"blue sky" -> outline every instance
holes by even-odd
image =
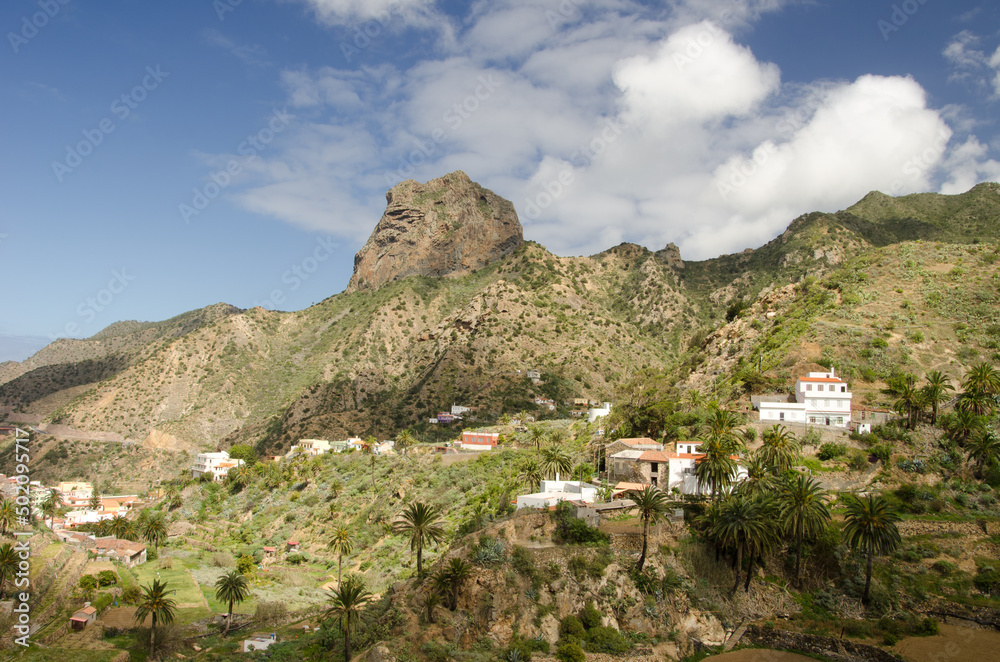
[[[17,0],[0,5],[0,84],[4,121],[0,127],[0,257],[6,265],[0,357],[20,359],[54,337],[88,337],[118,319],[158,320],[215,302],[298,310],[344,289],[354,257],[382,213],[386,188],[409,177],[423,181],[459,169],[514,202],[528,237],[561,255],[591,254],[626,240],[655,249],[674,241],[689,260],[756,247],[780,233],[791,219],[805,211],[842,209],[872,190],[957,192],[1000,176],[1000,7],[988,1],[735,0],[545,0],[460,3],[428,0],[194,0],[164,3],[130,0]]]

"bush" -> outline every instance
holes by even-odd
[[[608,544],[610,540],[609,536],[598,529],[587,525],[584,521],[575,517],[573,513],[573,508],[569,503],[561,502],[552,515],[556,522],[555,538],[559,542],[573,544],[584,544],[589,543]]]
[[[142,592],[138,585],[129,585],[124,588],[122,592],[122,603],[130,605],[134,605],[138,603],[142,596]]]
[[[560,621],[559,630],[560,639],[567,637],[574,637],[582,642],[586,637],[586,630],[580,620],[575,615],[568,615]]]
[[[514,546],[510,555],[509,562],[516,572],[528,578],[533,580],[538,574],[532,553],[522,546]]]
[[[96,589],[98,585],[98,580],[92,575],[84,575],[80,577],[78,582],[78,586],[86,591],[92,591]]]
[[[821,445],[817,457],[823,461],[833,460],[841,457],[846,454],[847,450],[846,446],[842,444],[830,442],[826,442]]]
[[[936,562],[931,566],[934,571],[937,572],[943,576],[947,576],[952,574],[956,571],[957,567],[955,564],[945,560],[941,560]]]
[[[586,657],[582,649],[576,644],[569,641],[558,646],[556,654],[556,658],[562,662],[585,662]]]
[[[901,501],[908,504],[913,502],[917,494],[917,489],[916,485],[910,483],[906,483],[901,485],[894,491],[894,495]]]
[[[584,628],[588,630],[600,626],[602,622],[602,618],[600,613],[595,607],[593,602],[588,602],[579,614],[578,618]]]
[[[849,457],[847,461],[848,466],[851,470],[858,471],[862,471],[868,468],[869,462],[866,454],[856,449]]]
[[[273,627],[283,624],[287,617],[287,608],[284,602],[278,602],[258,601],[256,607],[253,619],[256,626],[264,628]]]
[[[119,578],[115,572],[111,570],[103,570],[98,574],[97,581],[98,586],[101,587],[112,586],[117,585]]]
[[[904,472],[924,474],[926,470],[926,463],[921,459],[901,459],[896,462],[896,466]]]
[[[877,460],[881,461],[884,465],[888,465],[891,459],[892,449],[890,445],[885,443],[875,445],[871,450],[871,454],[875,456]]]
[[[287,555],[286,560],[287,562],[294,565],[298,565],[302,563],[305,559],[301,554],[295,553]]]
[[[631,644],[626,640],[622,636],[618,631],[612,628],[603,626],[598,626],[591,629],[587,634],[587,642],[586,647],[588,651],[601,653],[618,654],[626,652],[631,648]]]
[[[982,593],[988,595],[1000,595],[1000,573],[995,568],[988,566],[984,566],[979,569],[973,581],[974,586]]]
[[[248,575],[253,573],[257,564],[253,556],[247,555],[241,555],[237,562],[237,570],[243,575]]]

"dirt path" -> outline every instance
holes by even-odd
[[[1000,655],[1000,632],[952,625],[942,624],[940,628],[940,634],[932,637],[915,637],[904,639],[895,646],[894,652],[910,662],[985,662],[998,659]]]
[[[705,658],[704,662],[815,662],[814,658],[810,658],[795,654],[786,652],[763,649],[747,649],[738,651],[726,653]]]

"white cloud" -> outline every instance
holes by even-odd
[[[299,0],[311,8],[319,20],[329,25],[349,25],[374,19],[388,24],[395,18],[406,20],[413,20],[419,18],[421,23],[433,10],[434,0]]]
[[[510,0],[476,4],[456,38],[402,71],[389,67],[345,71],[332,68],[288,70],[281,75],[290,103],[304,118],[280,137],[254,174],[257,180],[236,197],[248,209],[305,227],[363,240],[381,215],[386,188],[407,177],[424,181],[458,168],[514,202],[528,236],[560,254],[590,254],[629,239],[657,249],[673,240],[689,260],[762,245],[803,212],[845,208],[873,189],[899,194],[939,187],[951,191],[997,175],[997,167],[958,108],[929,109],[923,88],[910,77],[861,76],[857,80],[783,84],[777,65],[761,61],[733,35],[739,24],[784,3],[683,0],[658,16],[625,0],[569,0],[564,23],[551,23],[535,5]],[[1000,55],[979,57],[972,36],[964,36],[946,56],[952,61],[992,64]],[[314,1],[340,17],[359,4]],[[962,143],[949,148],[952,125],[963,133]],[[742,7],[739,17],[719,13]]]
[[[748,48],[736,45],[729,33],[709,20],[683,28],[672,34],[653,56],[639,55],[623,61],[617,67],[614,77],[615,84],[622,90],[626,118],[631,121],[670,124],[691,120],[700,121],[717,119],[730,115],[745,115],[780,86],[780,74],[776,65],[759,63]]]
[[[954,70],[949,77],[949,81],[962,81],[967,82],[978,88],[989,90],[994,96],[1000,97],[1000,47],[990,56],[984,51],[975,47],[981,43],[981,38],[968,30],[964,30],[955,36],[942,53],[946,60],[954,66]]]
[[[974,136],[970,136],[964,143],[955,147],[950,153],[944,164],[948,177],[947,181],[941,186],[940,192],[944,194],[956,194],[965,192],[977,184],[984,181],[1000,181],[1000,162],[988,158],[988,148],[984,145]]]

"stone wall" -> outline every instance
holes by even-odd
[[[902,662],[902,659],[878,647],[835,638],[801,633],[749,625],[739,643],[779,650],[791,650],[820,655],[838,662]]]

